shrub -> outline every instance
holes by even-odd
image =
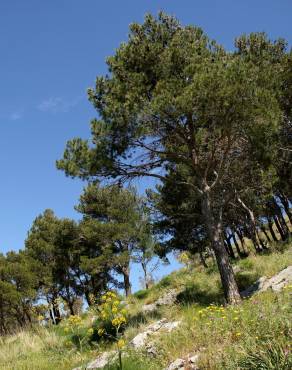
[[[145,290],[147,289],[143,290],[140,290],[135,293],[134,294],[135,297],[142,300],[143,299],[145,299],[149,294],[149,290]]]
[[[169,277],[171,276],[166,276],[164,277],[160,280],[156,286],[158,289],[161,288],[165,288],[169,286],[171,286],[172,282],[171,278]]]
[[[106,338],[115,341],[117,346],[119,361],[119,369],[122,370],[122,350],[125,345],[125,342],[123,338],[123,334],[126,322],[127,322],[127,312],[121,302],[116,293],[110,291],[101,297],[102,303],[96,306],[98,318],[92,330],[97,331],[98,336]]]
[[[279,369],[284,370],[288,370],[292,369],[292,359],[291,348],[283,348],[278,342],[272,341],[274,342],[269,342],[266,346],[259,349],[255,348],[254,350],[249,352],[244,358],[240,360],[238,365],[240,369],[244,369],[251,370],[249,369],[258,370],[274,370]]]

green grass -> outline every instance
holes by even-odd
[[[127,348],[128,356],[124,356],[124,370],[161,370],[178,357],[183,358],[190,354],[201,353],[199,363],[200,369],[221,370],[259,369],[264,370],[280,369],[287,370],[291,368],[291,298],[292,290],[291,286],[276,294],[271,291],[256,295],[246,300],[238,307],[227,307],[221,306],[224,300],[217,270],[213,265],[206,269],[198,265],[190,269],[184,268],[171,274],[147,291],[138,292],[128,299],[130,316],[128,326],[125,332],[125,338],[127,343],[148,324],[163,317],[173,320],[182,320],[182,325],[172,333],[155,336],[154,340],[158,349],[159,354],[156,359],[150,359],[142,353],[134,353]],[[29,329],[0,340],[0,370],[68,370],[87,363],[97,357],[98,353],[112,348],[113,344],[100,342],[97,346],[85,345],[81,353],[70,341],[70,336],[64,332],[65,322],[57,327]],[[242,290],[262,276],[270,277],[286,267],[292,264],[292,248],[281,243],[270,253],[254,256],[234,262],[239,268],[236,278]],[[153,302],[165,292],[173,288],[179,289],[178,303],[170,307],[160,307],[156,312],[149,314],[142,314],[140,306]],[[92,313],[83,315],[84,333],[91,325]],[[115,364],[106,368],[112,370],[117,369]]]

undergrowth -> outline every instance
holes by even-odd
[[[124,370],[156,370],[163,369],[176,358],[183,358],[200,352],[199,364],[200,369],[237,370],[253,369],[257,370],[287,370],[292,368],[291,349],[291,299],[292,289],[291,285],[279,293],[268,291],[244,300],[238,307],[225,307],[217,269],[208,261],[210,266],[207,270],[200,266],[182,269],[167,276],[147,291],[144,290],[136,293],[128,299],[128,309],[129,313],[128,324],[124,335],[126,346],[124,350]],[[68,370],[85,364],[97,357],[102,351],[112,349],[112,344],[103,341],[89,343],[81,350],[75,346],[70,339],[70,334],[65,331],[67,324],[65,320],[57,327],[37,327],[28,329],[16,334],[0,339],[0,370]],[[273,252],[249,257],[235,262],[237,272],[236,279],[241,289],[245,289],[261,276],[270,277],[286,267],[292,264],[292,249],[284,245],[276,247]],[[154,338],[159,355],[154,359],[147,357],[142,353],[134,353],[127,348],[127,343],[150,323],[163,317],[172,320],[182,320],[181,326],[176,330],[166,335],[161,335]],[[143,313],[141,309],[144,304],[152,303],[170,289],[176,289],[180,292],[176,304],[170,307],[162,306],[156,311],[150,314]],[[92,326],[93,315],[89,312],[82,316],[82,326],[84,333]],[[116,369],[115,364],[105,367],[109,370]]]

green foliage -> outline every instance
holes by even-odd
[[[242,211],[241,219],[246,220],[247,204],[259,210],[274,190],[279,170],[277,163],[283,128],[283,113],[290,96],[286,87],[290,77],[290,68],[287,63],[286,43],[282,40],[270,41],[265,34],[255,33],[238,38],[234,52],[229,52],[212,40],[198,27],[181,25],[176,18],[161,12],[157,18],[148,13],[143,24],[131,24],[128,41],[120,45],[115,54],[107,59],[109,73],[104,77],[98,77],[94,88],[88,89],[88,95],[100,118],[91,122],[91,141],[85,141],[78,138],[68,142],[62,159],[57,162],[57,167],[69,176],[96,181],[124,182],[133,178],[151,176],[161,181],[154,204],[158,213],[158,226],[163,236],[167,234],[175,237],[161,244],[164,256],[169,249],[185,249],[195,252],[202,252],[209,244],[215,250],[226,298],[231,303],[237,302],[240,298],[222,239],[221,224],[231,227],[234,222],[229,223],[231,210],[235,213],[240,204]],[[256,240],[254,228],[252,238]]]
[[[270,341],[266,343],[263,343],[252,350],[242,359],[238,362],[239,369],[244,369],[248,370],[252,369],[257,370],[274,370],[278,369],[285,370],[290,370],[292,367],[292,358],[291,349],[275,341]]]
[[[146,289],[142,290],[140,290],[136,292],[132,295],[135,295],[133,296],[139,299],[144,299],[149,295],[149,291]]]
[[[167,287],[171,285],[171,278],[168,276],[163,277],[159,282],[158,282],[156,286],[157,288],[158,289]]]

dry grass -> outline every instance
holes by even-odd
[[[148,291],[139,293],[129,299],[130,321],[125,333],[125,340],[129,341],[148,324],[163,317],[173,320],[182,320],[182,327],[169,334],[155,337],[160,354],[156,360],[148,360],[141,354],[131,354],[126,360],[124,370],[156,370],[163,369],[168,363],[177,358],[200,352],[200,369],[227,369],[225,370],[247,369],[248,364],[258,361],[281,361],[284,365],[290,349],[291,337],[291,287],[278,294],[267,292],[245,301],[237,308],[224,308],[219,305],[223,303],[223,296],[216,267],[212,266],[206,269],[196,265],[193,269],[182,269],[171,274],[162,280]],[[94,359],[98,353],[97,349],[86,347],[81,354],[72,344],[68,344],[70,336],[64,333],[65,322],[56,328],[45,328],[39,327],[32,330],[28,330],[0,340],[0,370],[68,370]],[[254,282],[257,278],[264,275],[270,277],[292,263],[292,248],[264,255],[252,256],[236,262],[240,269],[237,278],[243,288]],[[147,315],[141,313],[141,305],[153,302],[166,291],[174,288],[181,291],[178,297],[178,303],[170,307],[160,307],[157,312]],[[82,324],[85,331],[91,326],[93,313],[84,315]],[[103,343],[98,350],[109,349],[110,345]],[[260,358],[251,356],[255,348]],[[273,369],[273,367],[253,367],[257,369]]]

